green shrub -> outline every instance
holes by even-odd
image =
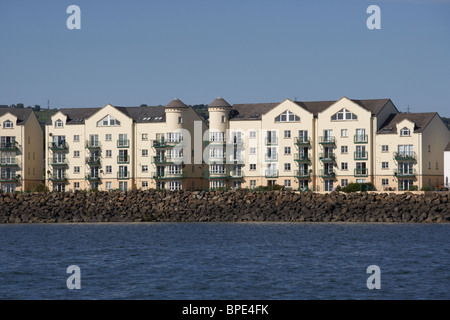
[[[30,190],[33,192],[48,192],[49,190],[47,186],[45,184],[41,183],[36,185]]]
[[[374,191],[375,189],[374,185],[373,184],[369,182],[370,183],[350,183],[345,187],[342,188],[342,191],[348,193],[352,192],[367,191]]]

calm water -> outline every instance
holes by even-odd
[[[275,223],[163,223],[140,223],[136,224],[0,225],[0,299],[266,299],[270,300],[283,299],[450,299],[450,224],[351,224]],[[67,290],[66,281],[69,276],[66,272],[68,265],[78,265],[81,270],[81,290]],[[381,290],[369,290],[366,285],[368,265],[374,265],[381,267]]]

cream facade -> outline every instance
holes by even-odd
[[[199,131],[206,131],[206,125],[199,115],[189,106],[176,99],[166,106],[150,107],[117,107],[109,104],[102,108],[90,108],[62,109],[54,115],[46,126],[47,147],[46,152],[46,182],[50,190],[59,191],[86,190],[94,189],[103,190],[128,190],[134,188],[168,188],[173,190],[182,189],[202,188],[202,169],[196,170],[191,160],[191,145],[181,147],[182,151],[172,152],[179,143],[190,134],[194,123],[198,123]],[[186,156],[178,159],[180,154]]]
[[[216,145],[209,155],[217,155],[222,160],[227,160],[226,166],[214,160],[209,165],[209,171],[206,176],[210,188],[251,188],[275,184],[298,190],[333,191],[338,185],[343,187],[351,183],[372,183],[377,190],[419,190],[426,186],[433,187],[443,183],[443,151],[450,139],[449,132],[437,113],[423,114],[400,114],[390,99],[355,100],[344,97],[337,101],[298,102],[287,99],[281,103],[238,104],[232,106],[222,98],[218,98],[209,105],[210,131],[211,145]],[[236,157],[237,151],[240,162],[232,161]]]
[[[0,164],[1,174],[0,181],[2,192],[26,191],[30,190],[35,186],[43,182],[43,131],[35,114],[31,109],[0,108],[0,124],[1,122],[0,135],[1,141],[0,146],[1,160]]]
[[[444,151],[444,186],[447,186],[445,187],[450,188],[450,142],[449,142]]]

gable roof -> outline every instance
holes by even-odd
[[[234,104],[232,107],[232,111],[230,114],[230,120],[261,120],[261,115],[265,114],[280,104],[281,103],[251,103],[249,104]],[[338,101],[292,101],[296,104],[317,116],[321,112],[329,107]],[[377,99],[357,100],[349,99],[370,112],[376,116],[391,99]]]
[[[131,118],[135,122],[141,123],[148,122],[165,122],[165,106],[151,106],[127,107],[113,106],[118,110],[125,114],[127,116]],[[62,108],[58,111],[67,116],[67,120],[66,124],[84,124],[86,120],[99,111],[104,108]],[[51,119],[45,124],[52,125]]]
[[[391,114],[385,122],[377,132],[377,134],[396,134],[399,128],[397,128],[397,124],[403,121],[403,120],[407,120],[412,121],[415,125],[414,129],[414,133],[419,133],[423,131],[430,122],[437,114],[436,112],[432,112],[428,113],[403,113]]]
[[[444,150],[445,151],[450,151],[450,141]]]
[[[9,113],[17,117],[17,120],[16,125],[21,125],[25,124],[29,117],[33,111],[31,108],[15,108],[7,107],[9,108],[4,107],[0,108],[0,116],[2,116],[8,113]]]

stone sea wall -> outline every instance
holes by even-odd
[[[247,191],[221,191],[213,192],[191,191],[177,191],[133,190],[128,192],[120,191],[111,192],[25,193],[0,194],[0,223],[61,223],[106,222],[239,222],[249,221],[260,222],[266,221],[277,222],[450,222],[450,196],[449,192],[420,194],[407,193],[401,194],[375,193],[335,193],[323,194],[282,191],[251,192]]]

